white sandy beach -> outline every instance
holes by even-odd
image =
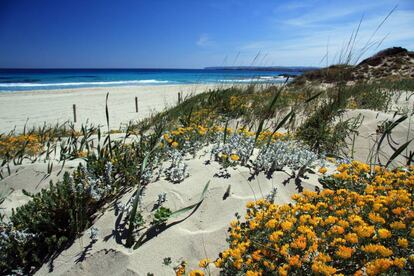
[[[110,92],[108,101],[110,118],[110,129],[118,129],[121,124],[125,124],[132,120],[138,120],[146,117],[153,113],[161,111],[166,107],[177,103],[179,91],[184,96],[203,92],[217,87],[217,85],[190,84],[192,85],[169,85],[147,86],[109,87],[80,88],[76,89],[46,90],[11,92],[4,92],[0,93],[0,132],[7,132],[15,128],[18,132],[22,131],[26,121],[28,126],[37,126],[41,125],[45,122],[53,124],[69,121],[73,121],[73,104],[76,104],[77,120],[76,126],[78,127],[83,123],[89,122],[95,125],[106,125],[105,108],[105,101],[106,93]],[[138,97],[138,113],[135,112],[135,97]]]

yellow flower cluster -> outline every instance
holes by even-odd
[[[370,172],[370,168],[369,165],[363,163],[358,161],[353,161],[349,164],[340,164],[337,169],[337,173],[331,176],[335,178],[341,180],[361,181],[365,179],[365,175]]]
[[[164,147],[166,144],[174,148],[177,148],[181,145],[188,141],[208,139],[208,134],[223,133],[226,131],[227,134],[237,133],[243,135],[247,137],[255,137],[256,133],[249,130],[245,128],[240,128],[236,130],[230,127],[225,128],[221,126],[216,125],[209,127],[202,125],[194,125],[196,124],[186,127],[180,127],[164,134],[163,137],[163,142],[160,143],[160,147]],[[267,142],[270,137],[272,142],[281,139],[287,139],[288,135],[283,133],[277,132],[273,133],[269,131],[262,131],[258,137],[258,142]],[[238,161],[240,157],[226,153],[222,158],[224,159],[231,158],[232,161]]]
[[[191,122],[197,123],[200,122],[212,121],[213,120],[217,117],[217,115],[214,109],[210,108],[202,108],[193,112],[191,116]]]
[[[260,133],[258,137],[258,141],[262,141],[267,142],[270,137],[272,142],[279,140],[283,138],[287,138],[286,134],[285,134],[278,132],[272,133],[274,132],[268,131],[264,131]]]
[[[346,108],[349,109],[354,109],[358,108],[359,105],[358,104],[353,96],[352,97],[351,96],[347,102]]]
[[[355,180],[364,179],[367,188],[361,193],[347,189],[332,190],[328,189],[318,192],[305,191],[292,197],[297,203],[293,205],[277,205],[262,199],[248,204],[244,222],[238,219],[231,222],[229,233],[229,248],[220,253],[220,257],[213,263],[227,274],[266,275],[275,274],[286,275],[290,273],[330,275],[342,273],[360,275],[365,271],[367,275],[377,275],[385,272],[393,274],[408,273],[414,271],[414,166],[391,171],[378,166],[368,177],[369,167],[365,164],[354,162],[353,163],[339,166],[337,175],[352,170],[351,177],[356,176]],[[206,266],[204,261],[201,265],[201,269]]]
[[[188,127],[180,127],[164,134],[163,139],[166,143],[174,148],[177,148],[181,143],[182,145],[185,141],[189,141],[196,138],[199,138],[206,135],[209,130],[209,129],[201,125],[192,125]],[[164,143],[161,143],[160,147],[164,147]]]
[[[0,157],[8,155],[13,156],[18,152],[24,148],[26,154],[33,156],[39,153],[43,147],[40,140],[39,136],[34,134],[28,135],[19,135],[15,136],[9,135],[0,136]]]
[[[231,96],[229,102],[230,107],[230,111],[237,111],[241,109],[245,109],[250,107],[251,103],[249,103],[247,98],[242,96]]]
[[[187,263],[184,261],[182,261],[178,266],[174,267],[174,270],[176,274],[176,276],[181,276],[185,275]],[[194,275],[196,275],[195,273]]]

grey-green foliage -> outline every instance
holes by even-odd
[[[272,171],[281,170],[286,167],[291,169],[296,170],[302,167],[312,167],[320,163],[319,156],[313,152],[309,150],[306,146],[296,141],[278,141],[269,144],[267,147],[262,147],[255,162],[256,169],[260,171],[264,171],[270,174]]]

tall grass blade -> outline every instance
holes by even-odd
[[[226,142],[227,135],[227,131],[229,119],[227,119],[225,124],[224,135],[223,140],[223,144],[227,143]]]
[[[408,118],[407,115],[403,115],[398,119],[390,124],[384,131],[379,141],[378,140],[377,148],[377,152],[379,151],[383,141],[386,137],[387,135],[391,134],[393,129],[401,123]]]
[[[386,164],[385,166],[386,168],[391,164],[393,160],[401,154],[408,146],[412,141],[412,140],[409,141],[400,146],[393,154],[389,159]]]

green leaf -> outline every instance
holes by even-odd
[[[203,190],[201,194],[200,200],[198,202],[188,206],[180,209],[171,213],[170,218],[177,217],[184,213],[189,211],[200,204],[201,204],[205,197],[205,195],[208,189],[210,182],[211,181],[208,181]]]
[[[223,144],[225,144],[226,143],[227,133],[228,124],[229,120],[227,120],[225,126],[224,133]]]
[[[377,146],[377,150],[378,152],[380,148],[382,143],[386,136],[392,132],[392,130],[402,122],[408,118],[405,114],[404,116],[402,116],[398,119],[390,124],[384,131],[383,134],[380,139]]]
[[[409,141],[405,143],[396,150],[387,162],[385,166],[386,167],[388,167],[396,157],[398,157],[408,146],[412,141],[411,139],[410,141]]]
[[[308,103],[318,97],[323,93],[321,92],[317,93],[316,95],[312,96],[306,100],[305,99],[305,103]]]

